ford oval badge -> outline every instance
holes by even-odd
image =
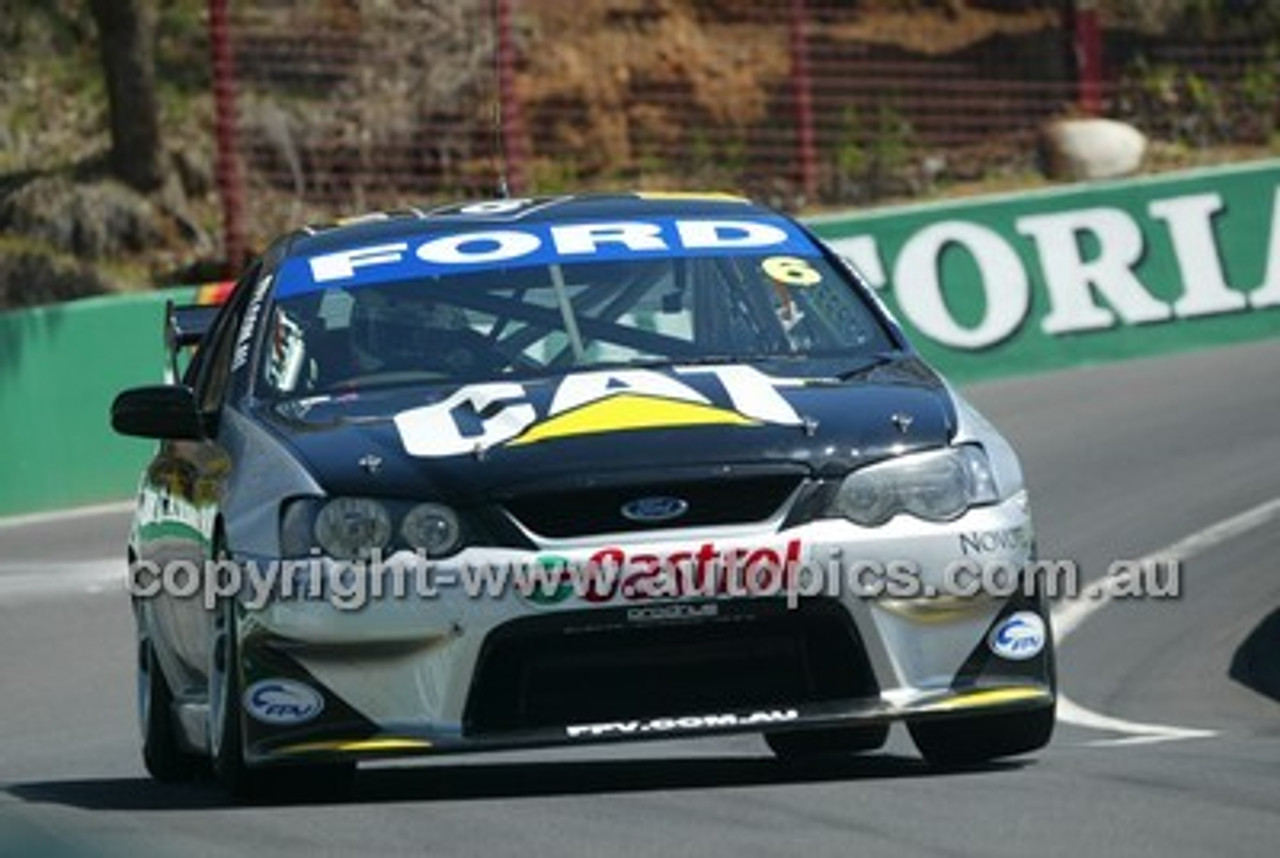
[[[621,506],[621,514],[628,520],[640,523],[657,523],[673,520],[683,515],[689,508],[688,502],[680,498],[669,496],[649,496],[631,500]]]

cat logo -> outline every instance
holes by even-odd
[[[586,372],[567,375],[559,384],[544,414],[529,400],[525,386],[516,382],[492,382],[463,387],[442,401],[399,413],[394,421],[408,454],[431,458],[476,453],[498,446],[518,447],[578,436],[662,428],[722,426],[730,427],[801,426],[804,421],[778,390],[801,382],[775,379],[746,364],[710,366],[676,367],[672,374],[645,369]],[[718,404],[679,378],[696,374],[714,376],[725,400]],[[481,431],[463,435],[460,420]]]

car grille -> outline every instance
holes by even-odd
[[[695,479],[537,492],[505,501],[506,510],[528,530],[543,537],[564,538],[619,532],[632,532],[674,527],[697,527],[759,522],[768,519],[778,511],[801,483],[803,476],[793,472],[779,474],[718,476]],[[667,520],[638,521],[623,514],[624,505],[646,498],[674,499],[688,504],[685,513]]]
[[[779,601],[718,601],[714,618],[699,612],[697,621],[632,622],[626,608],[564,613],[512,621],[493,632],[483,645],[464,716],[464,731],[474,736],[589,722],[739,710],[746,708],[866,698],[878,696],[878,688],[859,635],[846,609],[833,600],[811,599],[790,611]]]

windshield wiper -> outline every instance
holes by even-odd
[[[667,357],[617,362],[617,366],[625,368],[657,368],[673,366],[711,365],[749,362],[764,359],[760,356],[748,355],[675,355]]]
[[[895,352],[878,352],[867,356],[858,364],[834,374],[834,378],[840,381],[848,381],[868,373],[896,359],[899,355]]]
[[[643,369],[656,369],[680,366],[775,363],[785,364],[804,363],[823,363],[835,361],[833,357],[801,353],[751,353],[753,354],[675,355],[666,357],[604,362],[579,366],[574,370]],[[851,367],[831,374],[830,378],[841,381],[851,379],[895,360],[900,355],[895,352],[878,352],[860,357]]]
[[[714,365],[752,362],[766,359],[770,356],[702,355],[671,355],[673,356],[611,361],[602,361],[558,368],[558,372],[566,373],[635,369],[661,369],[681,366]]]

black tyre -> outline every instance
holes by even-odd
[[[139,722],[142,739],[142,755],[145,767],[154,780],[166,783],[192,779],[202,774],[205,768],[200,757],[188,751],[182,744],[174,720],[172,692],[160,666],[150,639],[140,631],[138,637],[137,692]]]
[[[227,600],[218,606],[214,619],[209,676],[209,731],[210,753],[215,779],[236,798],[249,797],[254,791],[252,774],[244,762],[234,602]]]
[[[936,765],[966,765],[1027,753],[1045,746],[1050,741],[1055,721],[1055,707],[1052,705],[1024,712],[923,721],[909,724],[912,739],[926,760]]]
[[[249,801],[291,801],[335,797],[350,788],[356,768],[354,763],[284,765],[256,768],[245,764],[240,676],[235,602],[227,600],[217,610],[214,620],[214,635],[209,676],[209,730],[212,765],[216,779],[234,799]]]
[[[813,730],[765,734],[765,741],[776,756],[785,759],[799,759],[842,754],[850,754],[878,749],[886,742],[889,728],[887,723],[862,727],[825,728]]]

